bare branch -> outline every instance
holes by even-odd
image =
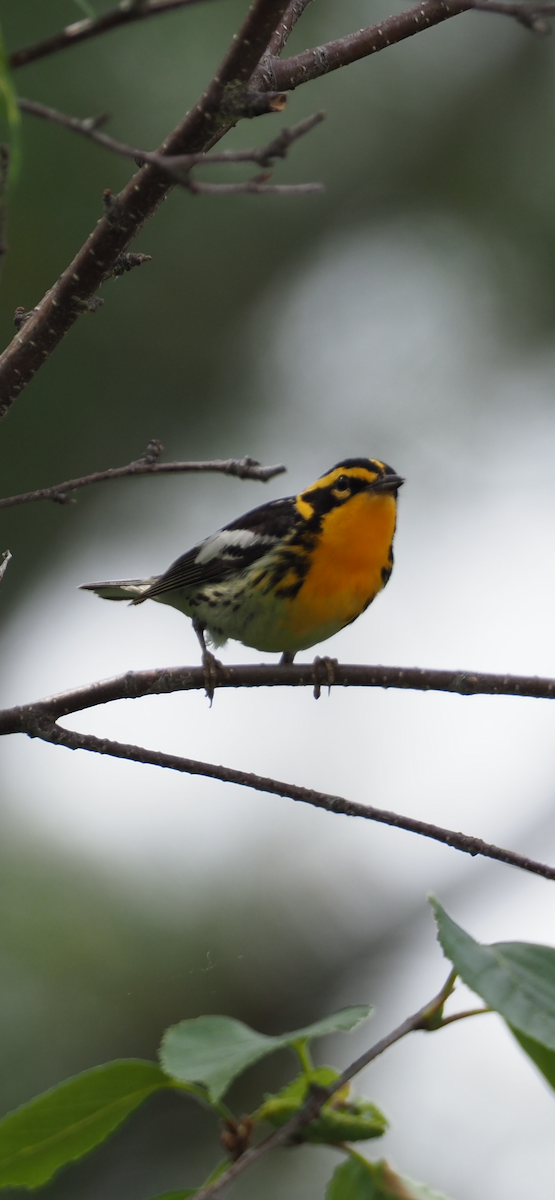
[[[480,695],[524,697],[555,700],[555,679],[549,678],[429,669],[334,663],[331,677],[322,671],[320,659],[312,663],[231,665],[220,666],[214,685],[215,689],[245,687],[360,687],[443,692],[465,696]],[[204,689],[206,682],[203,667],[179,666],[139,671],[129,671],[122,675],[82,686],[31,704],[0,710],[0,735],[27,731],[29,721],[41,716],[48,720],[56,720],[86,709],[121,699],[136,699],[152,695]]]
[[[266,182],[270,177],[266,174],[251,179],[243,183],[230,183],[212,184],[191,180],[187,188],[194,194],[207,194],[226,195],[249,194],[261,195],[268,194],[292,196],[296,195],[321,193],[325,190],[323,183],[313,182],[297,184],[273,184]]]
[[[473,856],[481,856],[496,860],[551,880],[555,880],[555,868],[469,835],[368,805],[364,805],[330,794],[231,768],[152,750],[139,746],[117,742],[71,731],[54,722],[48,712],[49,700],[28,707],[26,722],[16,730],[4,727],[9,710],[0,713],[0,733],[24,732],[33,737],[74,750],[84,750],[116,758],[169,769],[192,775],[199,775],[305,803],[332,813],[373,821],[426,837]]]
[[[240,184],[207,184],[193,179],[190,173],[192,168],[200,165],[231,164],[253,162],[265,167],[270,166],[276,158],[285,158],[291,145],[318,125],[326,115],[320,112],[283,131],[265,146],[239,151],[229,151],[213,154],[200,153],[170,156],[144,150],[119,141],[99,130],[99,124],[104,122],[104,116],[80,120],[43,104],[19,97],[18,102],[21,111],[49,121],[79,134],[101,146],[140,165],[149,164],[168,174],[173,181],[194,193],[226,194],[255,193],[294,194],[321,191],[323,186],[315,183],[294,185],[267,185],[267,177],[255,178]],[[266,102],[271,93],[265,93]]]
[[[139,171],[118,196],[114,197],[84,245],[70,264],[32,312],[32,316],[19,331],[0,357],[0,416],[6,415],[16,398],[89,304],[103,282],[112,272],[115,262],[163,200],[173,185],[167,174],[148,164]],[[287,6],[287,0],[253,0],[248,14],[211,83],[187,116],[159,148],[159,153],[167,156],[203,152],[216,143],[238,118],[237,104]]]
[[[252,83],[286,91],[373,54],[405,39],[424,29],[431,27],[471,9],[493,12],[512,17],[537,33],[550,32],[547,24],[536,19],[538,14],[555,16],[555,3],[504,3],[500,0],[424,0],[421,4],[400,14],[392,16],[377,24],[282,60],[265,55]]]
[[[385,810],[354,803],[343,798],[234,769],[80,734],[62,728],[54,722],[75,712],[119,699],[204,689],[206,685],[204,668],[175,667],[164,669],[128,673],[110,680],[101,681],[40,701],[0,711],[0,735],[23,733],[75,749],[80,749],[230,782],[313,805],[331,812],[375,821],[428,837],[466,853],[491,858],[550,879],[555,879],[555,868],[465,834]],[[555,679],[402,668],[334,664],[332,677],[322,673],[322,661],[317,659],[314,664],[296,665],[220,667],[215,687],[308,686],[319,688],[323,682],[333,686],[364,686],[454,692],[462,695],[479,694],[525,696],[555,698]]]
[[[271,56],[279,56],[284,48],[295,25],[300,19],[306,9],[313,0],[290,0],[289,5],[281,21],[277,27],[268,46],[267,53]]]
[[[72,47],[81,42],[117,28],[149,17],[153,17],[199,3],[206,0],[147,0],[140,4],[133,0],[123,0],[118,6],[94,19],[85,19],[71,24],[53,35],[29,45],[14,50],[9,56],[9,64],[12,69],[20,67],[56,52]]]
[[[337,69],[369,56],[435,25],[460,14],[472,6],[472,0],[425,0],[420,4],[402,13],[391,16],[378,23],[317,47],[306,50],[295,56],[283,59],[264,57],[252,81],[253,85],[288,91]]]
[[[238,460],[231,459],[227,460],[192,461],[161,463],[157,460],[163,448],[160,442],[152,440],[143,456],[125,466],[100,471],[45,488],[0,499],[0,509],[13,507],[21,504],[44,500],[66,503],[70,502],[70,493],[78,489],[99,483],[131,476],[135,476],[189,472],[216,472],[264,482],[284,472],[286,468],[282,465],[264,467],[255,459],[248,457]]]
[[[267,92],[283,93],[321,75],[369,55],[474,7],[479,0],[425,0],[417,7],[390,18],[374,26],[283,61],[265,54],[273,35],[291,7],[286,0],[254,0],[221,65],[202,97],[157,151],[165,158],[208,151],[244,114],[258,111],[252,97]],[[173,180],[158,166],[147,162],[117,197],[113,197],[109,207],[77,255],[36,307],[0,358],[0,416],[5,415],[18,395],[82,313],[90,310],[90,305],[103,281],[111,275],[115,263],[173,186]],[[157,0],[149,0],[148,8]]]

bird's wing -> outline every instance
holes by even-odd
[[[294,496],[272,501],[247,513],[198,544],[175,561],[134,603],[138,603],[166,592],[188,588],[197,588],[209,583],[218,583],[233,575],[239,574],[263,556],[289,532],[298,518]]]

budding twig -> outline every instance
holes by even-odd
[[[241,183],[208,184],[192,177],[191,171],[196,166],[227,165],[253,162],[264,167],[271,166],[276,158],[285,158],[291,146],[324,120],[325,113],[319,112],[291,127],[283,130],[265,146],[236,151],[226,151],[214,154],[198,153],[179,155],[165,155],[159,152],[143,150],[113,138],[98,127],[106,121],[105,114],[81,120],[44,104],[20,97],[18,103],[21,111],[48,121],[78,134],[118,155],[133,160],[138,166],[152,166],[165,173],[177,184],[196,194],[303,194],[321,191],[323,185],[316,183],[277,185],[267,183],[269,176],[258,176]],[[267,93],[261,95],[267,102]],[[113,269],[112,274],[122,273]]]
[[[12,507],[41,500],[48,500],[64,504],[72,502],[70,493],[80,488],[120,478],[150,474],[160,474],[194,472],[216,472],[236,476],[240,478],[265,482],[287,470],[284,465],[263,466],[256,460],[248,456],[242,459],[191,461],[160,463],[158,459],[163,447],[157,440],[152,440],[143,455],[138,459],[125,466],[108,469],[70,480],[53,486],[0,499],[0,509]]]

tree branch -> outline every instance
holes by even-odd
[[[47,742],[74,750],[84,750],[116,758],[169,769],[192,775],[199,775],[305,803],[331,813],[369,820],[429,838],[473,856],[483,856],[518,868],[550,880],[555,880],[555,868],[517,853],[486,842],[476,837],[401,815],[391,811],[357,803],[341,797],[232,768],[150,750],[146,748],[75,732],[60,726],[43,712],[49,701],[45,701],[40,705],[28,706],[34,713],[28,713],[24,727],[17,730]],[[0,733],[16,731],[0,727]],[[7,714],[0,712],[1,725]]]
[[[72,262],[32,312],[31,316],[0,357],[0,416],[5,415],[18,395],[82,313],[88,309],[92,298],[105,279],[112,273],[115,262],[163,200],[173,184],[158,168],[146,165],[111,202],[104,215]],[[244,90],[287,6],[287,0],[253,0],[243,25],[235,36],[220,68],[195,106],[158,150],[163,155],[205,152],[240,118]]]
[[[270,59],[266,55],[253,79],[253,86],[264,86],[281,91],[288,91],[337,69],[369,56],[461,13],[472,7],[472,0],[424,0],[421,4],[402,13],[391,16],[376,24],[286,59]]]
[[[433,1031],[434,1027],[430,1023],[442,1007],[452,990],[456,976],[454,970],[437,996],[371,1047],[348,1067],[329,1088],[313,1087],[305,1104],[287,1123],[268,1137],[259,1145],[248,1150],[213,1183],[200,1188],[196,1195],[196,1200],[218,1200],[235,1180],[271,1150],[291,1143],[304,1127],[318,1115],[323,1105],[329,1100],[357,1074],[385,1051],[410,1033],[421,1030]]]
[[[471,9],[493,12],[515,18],[533,31],[541,33],[550,32],[546,22],[538,22],[537,14],[555,16],[555,4],[502,3],[495,0],[423,0],[422,4],[404,12],[390,17],[381,22],[292,57],[280,60],[265,56],[253,82],[258,86],[266,86],[282,91],[292,90],[309,81],[369,56],[401,41],[424,29],[431,27]]]
[[[322,191],[322,185],[317,183],[289,185],[266,184],[267,177],[256,177],[243,183],[223,184],[207,184],[192,178],[191,171],[196,166],[254,162],[264,167],[271,166],[276,158],[285,158],[291,145],[324,120],[325,114],[320,112],[281,132],[265,146],[239,151],[226,151],[215,154],[200,153],[169,156],[141,149],[119,141],[100,131],[98,126],[106,120],[104,115],[82,120],[40,103],[19,97],[18,104],[21,111],[46,120],[78,134],[120,156],[131,159],[138,165],[151,165],[168,175],[172,181],[194,193],[224,194],[245,193],[263,193],[292,194]],[[265,93],[265,101],[270,103],[276,94]],[[275,112],[284,106],[275,104]]]
[[[73,732],[55,723],[72,713],[120,699],[205,688],[205,669],[182,667],[128,673],[110,680],[101,681],[36,702],[0,711],[0,735],[23,733],[57,744],[192,774],[197,774],[310,804],[330,812],[375,821],[433,839],[465,853],[492,858],[551,880],[555,880],[555,868],[472,836],[385,810],[352,802],[340,797],[230,768]],[[532,677],[505,676],[407,668],[373,667],[336,664],[330,686],[392,687],[427,691],[431,689],[467,695],[478,694],[525,696],[555,698],[555,680]],[[329,680],[325,662],[317,659],[314,664],[274,666],[259,665],[221,668],[215,687],[310,686],[318,688]]]
[[[277,27],[268,45],[267,54],[271,56],[279,56],[284,48],[295,25],[300,19],[306,9],[313,0],[290,0],[289,5],[281,21]]]
[[[9,56],[9,65],[13,69],[23,66],[54,53],[74,46],[79,43],[124,25],[200,3],[206,0],[147,0],[143,3],[138,3],[134,0],[123,0],[118,6],[94,19],[84,19],[69,25],[55,34],[34,43],[12,51]]]
[[[238,460],[231,459],[227,460],[192,461],[160,463],[158,458],[163,448],[160,442],[153,440],[140,458],[125,466],[100,471],[45,488],[0,499],[0,509],[13,507],[21,504],[44,500],[66,503],[71,502],[69,493],[81,488],[103,482],[130,476],[191,472],[215,472],[265,482],[284,472],[286,468],[282,465],[263,467],[255,459],[248,457]]]
[[[555,679],[532,676],[519,676],[444,670],[333,663],[333,675],[328,676],[326,660],[316,659],[312,664],[259,664],[232,666],[219,666],[213,688],[304,687],[361,687],[444,692],[465,696],[478,695],[525,697],[540,699],[555,699]],[[204,668],[182,666],[129,672],[123,675],[85,685],[33,703],[0,710],[0,735],[28,732],[29,722],[39,718],[54,721],[80,711],[122,699],[138,699],[146,696],[204,689],[206,682]]]
[[[212,82],[188,115],[157,151],[164,156],[205,153],[242,117],[266,111],[261,93],[276,91],[281,93],[380,50],[478,5],[482,0],[425,0],[417,7],[361,31],[282,61],[265,53],[277,29],[287,13],[286,26],[293,7],[284,0],[255,0]],[[172,188],[174,182],[157,166],[147,163],[112,202],[75,258],[35,308],[31,316],[0,357],[0,416],[5,415],[18,395],[82,313],[89,310],[97,290],[112,273],[114,264]],[[264,181],[254,180],[248,191],[266,188]],[[509,15],[522,17],[529,11],[524,5],[517,14],[511,9]],[[259,108],[256,102],[257,94],[262,97]]]

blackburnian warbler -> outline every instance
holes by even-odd
[[[351,458],[339,463],[299,495],[278,499],[254,509],[201,542],[175,561],[164,574],[148,579],[86,584],[81,586],[108,600],[130,599],[135,606],[149,598],[174,607],[191,618],[204,650],[204,632],[216,648],[231,638],[263,652],[281,652],[283,662],[291,662],[296,652],[322,642],[356,619],[388,582],[393,564],[392,543],[395,530],[397,492],[404,480],[383,462],[365,458]]]

